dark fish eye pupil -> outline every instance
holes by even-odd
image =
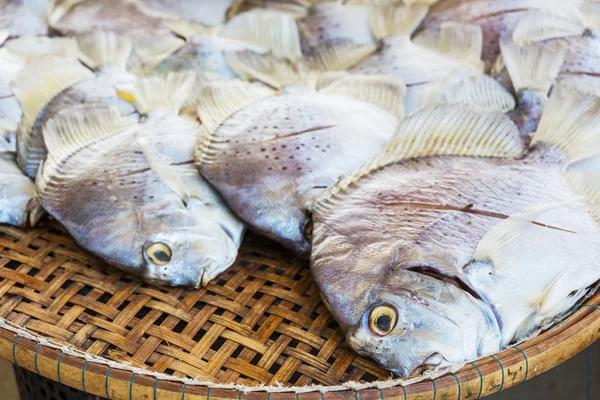
[[[383,332],[387,332],[389,330],[391,326],[391,322],[392,322],[390,317],[386,315],[383,315],[378,318],[377,319],[376,324],[378,329]]]
[[[154,252],[154,256],[158,261],[165,262],[169,262],[170,260],[170,256],[165,251],[161,250],[157,250]]]

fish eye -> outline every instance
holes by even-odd
[[[163,243],[159,242],[155,242],[147,247],[145,251],[147,256],[151,262],[157,265],[164,265],[168,264],[171,260],[172,256],[172,252],[169,246]]]
[[[369,316],[369,327],[371,332],[379,336],[385,336],[389,334],[395,327],[397,322],[397,314],[395,309],[387,305],[380,305],[372,309]]]
[[[307,241],[311,241],[312,237],[312,233],[313,227],[312,220],[311,216],[308,214],[302,218],[300,226],[302,233],[304,237]]]

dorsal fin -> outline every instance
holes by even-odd
[[[268,10],[255,9],[235,16],[220,29],[219,36],[232,39],[253,43],[270,51],[274,56],[287,58],[291,60],[296,60],[302,57],[302,53],[300,47],[300,38],[296,22],[293,16],[287,13]]]
[[[302,63],[296,63],[284,58],[279,58],[269,54],[261,55],[251,51],[242,51],[224,55],[230,68],[241,78],[248,80],[258,80],[274,88],[278,89],[287,84],[299,84],[303,83],[306,77],[311,71]]]
[[[55,26],[69,10],[79,3],[86,1],[87,0],[53,0],[49,2],[48,10],[46,18],[50,26]]]
[[[55,38],[32,36],[23,36],[7,42],[0,51],[9,53],[11,56],[18,57],[24,64],[35,58],[52,55],[76,60],[80,55],[78,45],[76,40],[71,38]]]
[[[547,94],[564,61],[565,55],[565,51],[562,47],[556,48],[552,48],[545,43],[536,43],[520,46],[512,40],[504,39],[500,43],[503,59],[516,91],[526,90],[535,90]]]
[[[90,68],[96,70],[106,67],[113,68],[120,71],[126,71],[127,62],[131,54],[132,48],[132,43],[126,36],[107,31],[97,30],[93,32],[82,36],[77,39],[82,56],[82,62]]]
[[[427,6],[417,4],[412,6],[382,7],[374,7],[369,18],[369,24],[375,38],[379,40],[387,37],[396,36],[410,37],[420,24],[427,14],[428,10]]]
[[[335,80],[330,84],[319,90],[323,93],[337,94],[356,98],[363,101],[373,104],[400,118],[404,116],[404,100],[406,92],[406,87],[403,81],[396,77],[369,75],[348,75]]]
[[[134,82],[132,88],[122,89],[119,90],[119,95],[127,101],[132,101],[140,114],[148,114],[153,111],[159,109],[169,110],[170,112],[179,113],[179,111],[190,95],[192,89],[194,88],[196,77],[195,73],[191,71],[183,72],[171,72],[164,74],[149,77],[139,78]]]
[[[553,89],[552,93],[546,105],[536,133],[531,144],[532,147],[541,144],[553,146],[565,153],[570,160],[577,160],[600,154],[600,98],[596,96],[579,92],[558,83]]]
[[[248,50],[225,54],[228,65],[240,78],[247,80],[257,80],[278,89],[287,84],[301,84],[309,86],[313,86],[318,74],[329,72],[342,71],[350,67],[370,54],[375,50],[373,46],[342,46],[325,47],[316,51],[312,51],[308,57],[294,61],[287,58],[276,57],[272,54],[261,54]]]
[[[597,30],[600,29],[600,2],[592,0],[588,1],[584,1],[580,2],[579,7],[581,12],[583,16],[584,24],[585,28],[593,30]]]
[[[232,80],[230,81],[221,81],[209,82],[204,85],[202,89],[197,108],[198,115],[203,125],[209,132],[214,133],[219,125],[235,112],[257,100],[274,95],[274,92],[266,87],[238,80]]]
[[[582,195],[592,203],[592,213],[596,220],[600,223],[600,154],[593,156],[570,163],[565,170],[565,177],[573,189],[578,193]]]
[[[524,153],[524,145],[517,128],[508,117],[501,113],[477,111],[467,106],[436,106],[423,109],[401,120],[394,135],[384,150],[355,172],[327,189],[314,203],[313,209],[323,211],[334,204],[342,192],[346,191],[349,187],[376,170],[407,159],[420,157],[449,155],[462,156],[518,158]]]
[[[75,60],[58,57],[49,56],[26,65],[11,86],[13,92],[19,101],[23,112],[20,128],[20,135],[29,135],[34,124],[41,112],[54,97],[67,88],[79,81],[93,77],[93,73]]]
[[[202,123],[202,132],[199,137],[195,160],[198,165],[209,163],[214,157],[214,150],[211,148],[214,140],[214,135],[218,127],[228,118],[237,111],[254,102],[266,97],[274,95],[274,92],[260,85],[234,80],[232,81],[211,82],[206,84],[203,88],[198,105],[198,115]]]
[[[311,49],[309,54],[305,54],[306,62],[310,69],[318,71],[344,71],[358,63],[368,56],[374,53],[378,48],[374,45],[360,45],[344,42],[329,46],[322,46]]]
[[[515,100],[511,93],[506,90],[499,82],[487,75],[481,75],[453,81],[451,76],[447,79],[442,79],[438,81],[432,82],[426,90],[424,98],[422,100],[422,106],[440,104],[463,104],[490,111],[499,111],[505,113],[515,108]]]
[[[548,10],[532,9],[519,19],[513,30],[512,36],[512,40],[520,46],[550,39],[568,36],[579,36],[585,31],[583,16],[579,13],[571,15],[557,14],[553,13]]]
[[[110,106],[96,104],[75,106],[62,111],[47,123],[44,133],[44,138],[48,151],[48,156],[46,161],[40,169],[36,182],[39,192],[43,193],[48,182],[57,172],[62,163],[79,150],[91,144],[136,125],[138,121],[122,116],[118,110]]]
[[[483,38],[481,28],[475,24],[466,24],[454,22],[445,22],[440,25],[439,31],[426,31],[414,40],[415,44],[430,48],[446,56],[454,58],[470,65],[474,66],[476,70],[483,72],[483,64],[481,58],[483,43]]]
[[[139,75],[144,75],[151,72],[165,59],[184,46],[185,40],[169,34],[162,35],[158,35],[139,37],[134,40],[132,53],[127,64],[127,70],[131,71]]]

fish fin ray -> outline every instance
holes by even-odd
[[[580,36],[585,30],[583,17],[580,13],[572,15],[561,15],[549,12],[548,10],[530,10],[519,20],[513,30],[512,37],[513,41],[519,45],[523,45],[550,39],[568,36]]]
[[[166,184],[175,194],[181,198],[184,203],[188,203],[189,201],[190,195],[176,167],[172,166],[169,161],[159,156],[152,148],[148,140],[145,138],[138,136],[137,141],[141,148],[144,158],[154,173],[156,173],[162,182]]]
[[[427,91],[427,96],[424,100],[423,106],[437,104],[464,104],[485,110],[505,113],[515,108],[515,100],[511,93],[506,90],[503,86],[494,79],[486,75],[467,78],[447,84],[445,79],[431,83],[431,87]]]
[[[501,270],[505,264],[503,258],[506,254],[506,250],[510,245],[519,240],[517,233],[533,222],[540,216],[550,211],[560,208],[568,206],[580,200],[580,198],[575,201],[562,202],[542,204],[528,209],[524,211],[511,216],[493,226],[482,238],[479,242],[472,256],[472,260],[489,263],[497,270]]]
[[[11,85],[12,90],[19,101],[23,114],[19,129],[19,140],[23,143],[28,143],[32,129],[39,115],[51,100],[61,92],[76,83],[94,77],[93,73],[77,61],[60,57],[48,56],[44,61],[27,64]]]
[[[400,121],[394,135],[384,149],[370,161],[356,171],[325,190],[312,206],[314,210],[325,210],[333,205],[342,193],[346,192],[349,187],[376,170],[397,162],[411,158],[446,155],[490,157],[519,158],[524,152],[524,144],[514,123],[503,113],[476,110],[468,106],[444,105],[424,108]]]
[[[82,62],[90,68],[95,69],[103,67],[112,67],[122,71],[126,71],[127,63],[132,51],[132,43],[130,39],[123,35],[118,35],[113,32],[98,30],[82,36],[78,38],[78,43],[82,58]]]
[[[369,17],[369,25],[374,36],[378,40],[392,36],[404,36],[409,38],[421,23],[427,14],[428,10],[428,6],[416,5],[411,6],[385,7],[374,7]]]
[[[144,75],[153,71],[160,63],[185,45],[185,40],[168,34],[163,35],[158,35],[150,37],[143,37],[135,39],[133,43],[133,50],[127,64],[127,70],[131,71],[140,75]]]
[[[170,72],[165,74],[147,77],[138,78],[133,84],[131,88],[119,90],[122,98],[128,101],[132,101],[140,114],[147,114],[158,109],[166,109],[178,113],[179,111],[190,95],[195,85],[196,76],[194,72],[188,71],[183,72]]]
[[[399,118],[402,118],[404,114],[404,100],[406,92],[406,86],[400,78],[381,76],[359,75],[348,75],[336,80],[332,83],[320,91],[324,93],[334,94],[352,97],[375,105],[389,112]]]
[[[270,89],[246,82],[234,80],[235,81],[208,82],[204,87],[200,96],[197,109],[198,115],[202,123],[202,132],[199,136],[198,145],[196,151],[196,164],[205,164],[210,163],[214,155],[214,134],[219,126],[235,112],[256,101],[274,94]]]
[[[291,14],[269,10],[256,9],[235,16],[222,27],[219,32],[219,36],[223,37],[252,43],[268,50],[275,56],[295,60],[300,59],[302,56],[300,45],[300,37],[295,19]]]
[[[427,47],[434,50],[439,53],[471,65],[477,70],[483,72],[483,63],[481,59],[483,44],[483,37],[481,28],[475,24],[463,24],[455,22],[445,22],[440,25],[439,32],[423,35],[415,38],[414,42],[419,45]]]
[[[593,95],[582,93],[558,83],[554,87],[551,95],[545,106],[545,110],[541,118],[540,123],[531,143],[531,147],[541,144],[550,145],[564,152],[571,161],[589,157],[600,153],[600,136],[597,131],[600,124],[600,98]]]
[[[299,83],[303,81],[301,68],[302,64],[293,62],[287,59],[279,58],[269,54],[261,55],[249,50],[237,52],[226,54],[225,57],[230,68],[241,78],[247,80],[257,80],[275,88],[281,88],[284,84]]]
[[[121,115],[118,110],[111,106],[90,104],[71,107],[61,112],[47,123],[44,133],[44,139],[49,152],[46,160],[40,167],[36,181],[39,193],[43,193],[47,184],[58,171],[62,163],[83,148],[136,125],[138,121]]]
[[[353,66],[375,52],[377,48],[375,45],[358,45],[344,42],[339,44],[319,47],[311,49],[310,53],[306,57],[306,62],[312,70],[319,71],[344,71]]]
[[[552,48],[544,43],[536,43],[520,46],[512,40],[501,40],[500,45],[503,59],[516,91],[527,89],[534,90],[547,94],[554,80],[557,76],[564,61],[566,51],[562,48]]]
[[[569,164],[565,170],[565,178],[574,191],[585,197],[591,204],[591,212],[595,219],[600,223],[600,153],[597,155],[576,161]]]
[[[585,28],[593,30],[597,30],[600,29],[600,2],[596,1],[583,1],[579,6],[581,12],[583,16],[584,24]]]
[[[62,57],[74,60],[77,60],[80,56],[80,51],[76,40],[72,38],[68,38],[28,36],[22,36],[7,43],[2,48],[2,56],[16,57],[24,64],[37,57],[50,56]]]

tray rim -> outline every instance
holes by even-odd
[[[7,320],[0,321],[0,357],[47,378],[88,393],[113,399],[157,398],[164,399],[267,399],[306,399],[325,400],[332,397],[347,399],[449,399],[478,398],[498,392],[531,379],[567,360],[593,343],[600,337],[600,292],[577,306],[569,315],[549,329],[537,336],[501,352],[467,364],[457,371],[432,379],[420,378],[418,382],[398,380],[380,381],[368,383],[349,382],[336,386],[245,386],[237,384],[219,384],[203,382],[193,379],[184,379],[154,372],[73,349],[65,343],[35,334]]]

